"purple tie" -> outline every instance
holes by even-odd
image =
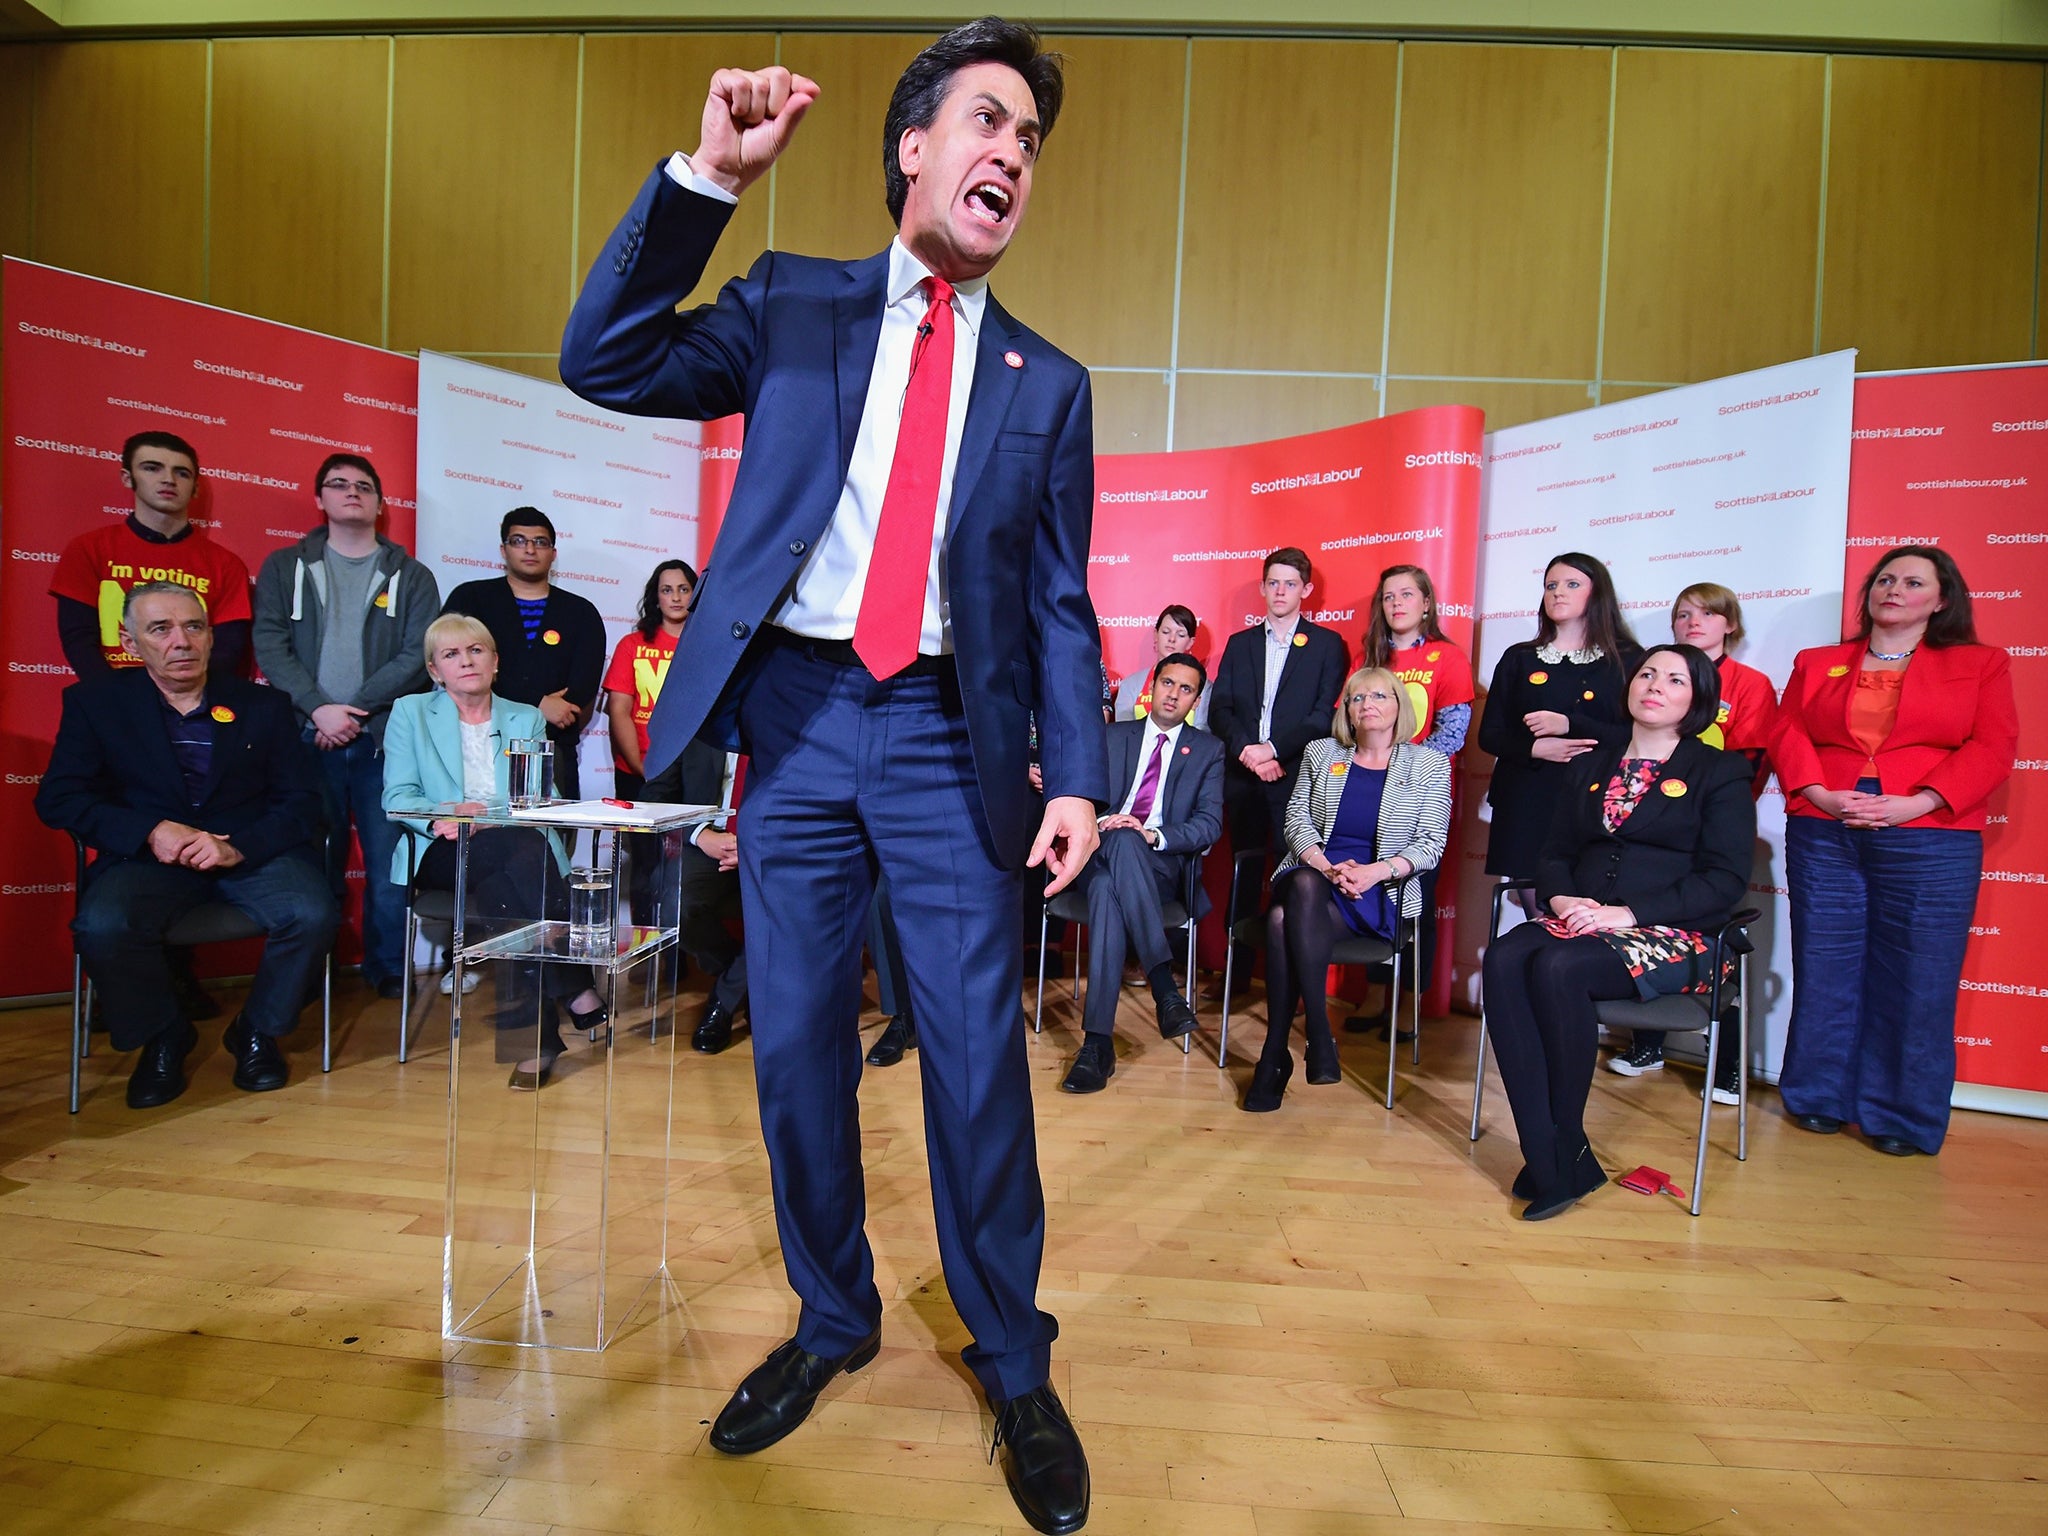
[[[1139,782],[1130,813],[1133,817],[1142,822],[1149,818],[1156,798],[1163,768],[1163,753],[1168,738],[1162,732],[1157,738],[1154,751]]]

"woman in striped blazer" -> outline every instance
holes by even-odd
[[[1353,672],[1342,691],[1329,737],[1309,743],[1300,763],[1284,826],[1289,855],[1276,873],[1267,919],[1268,1035],[1243,1107],[1248,1113],[1277,1110],[1294,1067],[1289,1044],[1296,1001],[1305,1011],[1307,1079],[1312,1086],[1340,1081],[1337,1049],[1327,1015],[1325,988],[1331,954],[1344,936],[1370,934],[1393,940],[1401,922],[1419,918],[1423,903],[1418,873],[1434,867],[1444,851],[1451,809],[1451,768],[1444,753],[1410,743],[1416,733],[1409,693],[1388,670],[1375,667]]]

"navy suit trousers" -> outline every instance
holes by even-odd
[[[1057,1322],[1035,1304],[1045,1229],[1022,1010],[1021,875],[996,859],[983,815],[957,686],[950,674],[877,679],[787,644],[769,652],[739,705],[739,729],[751,759],[739,836],[756,1073],[784,1266],[802,1307],[795,1342],[825,1357],[849,1353],[879,1326],[882,1311],[868,1238],[859,1128],[861,948],[878,870],[887,879],[918,1031],[932,1197],[947,1288],[973,1340],[962,1356],[993,1400],[1026,1394],[1046,1382]]]

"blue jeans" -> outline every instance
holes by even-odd
[[[405,889],[391,881],[390,872],[399,829],[382,811],[383,754],[366,729],[344,748],[316,751],[323,771],[323,795],[329,830],[329,867],[334,875],[336,900],[341,899],[352,820],[362,848],[365,875],[362,928],[363,976],[373,986],[402,975],[405,922]],[[309,727],[304,734],[309,743],[314,737]]]
[[[1922,828],[1852,829],[1833,819],[1793,816],[1786,822],[1795,993],[1779,1090],[1788,1112],[1856,1122],[1866,1135],[1897,1137],[1930,1154],[1940,1150],[1948,1126],[1955,1073],[1954,1025],[1961,969],[1981,873],[1982,837],[1975,831]]]

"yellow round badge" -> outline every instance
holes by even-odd
[[[1432,663],[1438,661],[1443,653],[1438,649],[1430,649],[1425,656],[1425,660]]]
[[[1659,786],[1661,793],[1670,798],[1679,798],[1688,793],[1688,786],[1684,781],[1677,779],[1666,779]]]
[[[1844,664],[1839,664],[1829,669],[1827,675],[1832,678],[1838,678],[1847,675],[1851,668]]]
[[[1305,646],[1307,642],[1305,634],[1297,632],[1293,637],[1292,644],[1297,647]]]
[[[1582,694],[1582,699],[1586,701],[1591,701],[1595,698],[1595,694],[1593,690],[1585,690]]]
[[[544,643],[550,646],[560,645],[561,639],[559,631],[551,628],[542,632],[541,638]]]
[[[382,609],[388,609],[390,605],[390,596],[388,592],[379,592],[373,601],[373,606]]]
[[[1528,680],[1533,685],[1540,685],[1545,683],[1550,679],[1547,671],[1538,670],[1530,674]]]
[[[209,712],[211,717],[214,721],[224,724],[233,722],[237,717],[232,709],[224,705],[214,705]]]
[[[1340,778],[1347,775],[1350,763],[1340,760],[1332,763],[1329,768],[1329,775],[1334,778]]]

